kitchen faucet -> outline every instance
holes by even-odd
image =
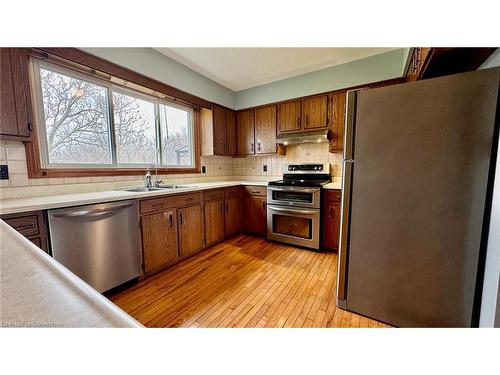
[[[152,187],[152,177],[149,169],[148,169],[145,176],[145,187],[149,189],[150,188]]]

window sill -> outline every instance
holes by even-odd
[[[120,176],[143,175],[147,172],[148,168],[96,168],[94,169],[87,168],[83,169],[42,169],[38,170],[34,173],[29,173],[29,178],[53,178],[76,177],[86,177],[109,176]],[[158,174],[195,174],[201,172],[199,168],[193,167],[188,168],[158,168],[157,170]],[[150,171],[156,173],[156,169],[152,168],[149,168]]]

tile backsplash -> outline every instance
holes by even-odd
[[[233,176],[257,178],[257,177],[266,178],[282,175],[284,165],[290,163],[317,162],[331,164],[333,176],[341,176],[341,153],[333,154],[328,152],[328,144],[305,144],[288,146],[285,156],[272,155],[231,158],[231,157],[201,156],[201,165],[206,167],[206,173],[200,174],[160,175],[159,178],[172,182],[197,182],[221,179],[229,179]],[[142,184],[142,176],[79,177],[65,178],[28,179],[24,143],[13,141],[0,141],[0,164],[7,164],[9,171],[9,180],[0,180],[0,197],[5,198],[22,196],[85,192],[105,190],[119,186],[133,186]],[[267,171],[263,171],[263,165],[267,165]]]

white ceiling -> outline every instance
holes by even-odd
[[[238,91],[325,68],[364,58],[392,50],[395,48],[154,48],[159,52],[190,68],[208,78],[234,91]]]

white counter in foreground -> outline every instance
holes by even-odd
[[[18,233],[4,222],[0,220],[0,326],[5,327],[143,327],[138,322],[56,261]]]

